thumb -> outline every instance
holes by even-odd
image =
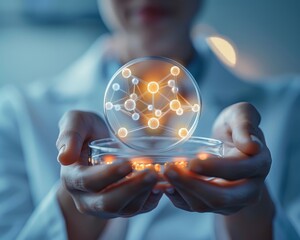
[[[69,165],[74,163],[80,161],[82,156],[82,152],[87,152],[87,143],[91,141],[96,139],[109,137],[109,132],[103,120],[97,115],[93,113],[78,111],[69,111],[62,117],[59,123],[59,135],[56,144],[58,151],[59,151],[57,159],[62,165]]]
[[[265,143],[263,134],[259,126],[261,118],[259,113],[254,106],[249,103],[241,102],[230,106],[223,110],[217,119],[214,125],[213,130],[214,136],[224,141],[232,142],[236,148],[245,154],[249,155],[253,155],[258,153]]]

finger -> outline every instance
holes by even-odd
[[[198,178],[196,174],[190,174],[187,170],[178,169],[174,167],[170,167],[167,172],[166,176],[172,185],[179,189],[183,189],[191,195],[203,200],[204,203],[214,210],[221,209],[231,208],[237,206],[245,206],[254,201],[258,198],[260,194],[261,188],[259,187],[262,179],[256,179],[248,180],[236,185],[232,185],[228,187],[224,187],[216,185],[212,182],[207,182],[202,180]]]
[[[130,162],[122,160],[118,160],[109,165],[84,166],[78,164],[74,164],[69,166],[62,166],[61,172],[62,178],[66,186],[70,191],[74,190],[88,192],[98,192],[102,190],[108,186],[122,179],[131,172],[132,172],[132,168]]]
[[[192,195],[189,191],[186,191],[185,187],[181,185],[173,185],[177,188],[172,190],[174,191],[164,191],[167,196],[171,201],[175,207],[182,209],[186,211],[197,212],[206,212],[211,211],[211,208],[206,204],[205,204],[203,200],[193,193]],[[173,167],[166,169],[166,174],[168,175],[172,175],[174,174],[172,168]],[[178,169],[177,166],[176,169]]]
[[[133,177],[129,178],[128,180],[123,182],[119,185],[117,185],[112,188],[110,188],[106,191],[99,193],[101,199],[99,200],[96,199],[96,208],[103,211],[113,213],[120,213],[120,211],[132,201],[140,195],[146,192],[150,192],[155,185],[158,179],[157,174],[153,171],[148,169],[143,171],[139,172]]]
[[[192,211],[190,206],[181,195],[177,190],[173,190],[175,191],[171,193],[167,192],[165,192],[165,194],[169,199],[175,207],[179,208],[186,211]]]
[[[265,178],[270,170],[271,164],[271,157],[269,152],[266,148],[264,151],[252,157],[242,158],[235,157],[230,156],[221,158],[216,157],[214,158],[209,158],[205,160],[194,159],[189,162],[188,169],[193,172],[202,175],[212,177],[222,178],[228,180],[237,180],[249,178]]]
[[[156,208],[160,200],[163,195],[163,193],[161,192],[160,192],[153,194],[152,192],[144,204],[144,206],[142,208],[140,213],[145,213],[151,211]]]
[[[69,165],[75,162],[80,161],[81,154],[84,144],[86,147],[88,142],[94,139],[108,137],[109,133],[105,125],[99,116],[95,114],[86,112],[74,111],[68,111],[62,118],[59,123],[59,127],[60,131],[56,144],[57,148],[59,152],[58,157],[58,161],[63,165]]]
[[[121,210],[121,214],[127,217],[131,217],[137,214],[142,213],[148,212],[155,208],[158,204],[159,201],[162,196],[162,192],[158,192],[157,194],[153,194],[151,190],[152,189],[149,190],[149,189],[144,192],[143,192],[137,197],[130,202]]]

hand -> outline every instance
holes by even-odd
[[[260,120],[260,116],[256,109],[251,105],[247,103],[240,103],[229,107],[220,114],[215,123],[213,129],[213,136],[225,142],[225,153],[223,158],[214,157],[204,160],[195,159],[190,162],[189,169],[183,170],[171,165],[165,172],[165,176],[175,189],[173,193],[169,190],[166,194],[176,207],[189,211],[200,212],[211,212],[220,213],[225,215],[232,214],[259,201],[264,185],[264,181],[269,171],[271,163],[271,158],[270,153],[265,143],[263,134],[259,126]],[[207,181],[203,180],[203,176],[215,177],[215,180]]]
[[[128,217],[145,212],[150,211],[156,207],[163,193],[153,194],[152,189],[156,184],[158,177],[154,170],[150,170],[132,173],[132,168],[130,162],[117,160],[112,165],[104,165],[88,166],[88,143],[96,139],[109,137],[108,129],[101,118],[95,114],[86,112],[72,111],[65,114],[59,123],[60,133],[57,142],[57,147],[59,151],[58,159],[61,164],[61,178],[63,185],[58,192],[58,198],[67,222],[72,220],[74,216],[74,212],[70,207],[71,203],[66,196],[71,194],[71,200],[75,202],[76,207],[79,212],[94,216],[99,219],[103,219],[121,217]],[[75,214],[79,218],[77,222],[73,220],[74,224],[82,219],[83,214],[79,216]],[[69,227],[70,232],[77,228]]]

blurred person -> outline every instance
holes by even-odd
[[[193,19],[204,3],[200,0],[183,1],[179,0],[156,1],[150,0],[101,0],[99,4],[102,16],[112,33],[102,36],[81,59],[60,75],[45,82],[36,82],[25,88],[9,86],[1,89],[0,98],[0,220],[0,237],[6,239],[216,239],[299,239],[300,227],[299,215],[300,207],[298,185],[299,179],[299,127],[300,113],[296,111],[300,103],[300,86],[296,79],[283,82],[263,83],[252,83],[239,80],[219,61],[203,40],[190,38]],[[130,179],[124,179],[132,170],[128,162],[119,161],[107,166],[87,166],[87,143],[92,140],[110,136],[102,116],[103,98],[106,84],[117,69],[125,63],[135,58],[154,55],[175,59],[187,67],[200,85],[205,108],[194,135],[212,136],[224,141],[229,149],[222,160],[210,159],[203,161],[193,160],[186,171],[171,167],[166,170],[165,176],[173,187],[159,190],[153,189],[158,180],[156,173],[150,170],[140,172]],[[231,183],[226,185],[202,181],[200,177],[204,175],[227,179]],[[56,138],[59,156],[55,147]],[[123,184],[114,184],[121,179]],[[56,157],[62,165],[56,163]],[[268,176],[272,160],[272,168]]]

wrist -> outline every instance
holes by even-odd
[[[77,209],[73,199],[69,193],[61,183],[57,192],[57,198],[65,221],[67,234],[69,239],[98,239],[107,224],[107,220],[92,216],[80,213]]]
[[[272,239],[273,224],[273,220],[275,213],[275,208],[272,200],[269,194],[267,187],[264,184],[262,195],[258,202],[250,206],[244,208],[238,212],[234,214],[228,216],[224,216],[220,215],[216,216],[216,221],[217,225],[221,224],[224,226],[216,226],[224,230],[224,234],[228,236],[229,239],[241,239],[241,235],[245,239],[262,239],[266,240],[268,239]]]

